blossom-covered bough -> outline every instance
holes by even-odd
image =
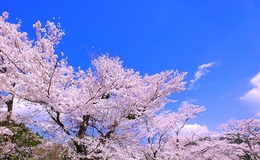
[[[226,140],[215,139],[210,141],[194,140],[189,136],[179,134],[189,119],[194,118],[197,113],[204,111],[204,107],[191,104],[184,102],[177,112],[164,111],[164,106],[173,101],[169,98],[172,93],[179,92],[185,89],[183,80],[187,74],[176,71],[166,71],[153,75],[141,75],[133,70],[124,68],[119,58],[103,55],[92,60],[92,67],[85,71],[78,68],[76,72],[73,67],[68,65],[66,60],[55,53],[55,46],[58,45],[64,33],[60,26],[48,21],[46,26],[42,27],[39,21],[34,24],[36,31],[37,41],[28,40],[27,33],[19,31],[21,23],[13,24],[6,22],[9,13],[4,12],[0,19],[0,91],[1,121],[5,121],[7,127],[1,128],[7,133],[9,122],[24,123],[33,130],[38,132],[48,140],[52,141],[54,146],[58,144],[62,146],[61,156],[73,159],[193,159],[191,157],[205,158],[206,154],[211,154],[215,151],[214,147],[219,143],[227,144]],[[24,108],[34,107],[33,111],[23,114],[13,114],[15,106],[13,100],[19,100],[26,104]],[[50,146],[50,141],[41,140],[40,146],[44,149],[44,145]]]
[[[260,159],[260,117],[255,118],[240,120],[241,121],[233,119],[228,122],[228,123],[221,126],[222,127],[220,128],[224,130],[225,139],[233,146],[234,152],[237,156],[243,159],[250,159],[255,160]]]

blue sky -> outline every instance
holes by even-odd
[[[139,1],[135,0],[115,1],[84,0],[78,1],[51,0],[39,1],[25,1],[1,0],[0,11],[8,11],[10,15],[8,22],[18,22],[17,18],[22,20],[21,30],[29,33],[30,38],[35,39],[33,24],[39,19],[43,24],[48,20],[60,23],[66,34],[57,49],[57,53],[63,51],[68,58],[69,64],[76,68],[79,66],[84,69],[90,67],[90,58],[89,53],[94,52],[98,54],[108,52],[113,56],[120,56],[125,67],[134,69],[142,74],[152,74],[166,70],[178,70],[182,72],[189,72],[186,78],[188,90],[173,95],[172,97],[180,102],[167,105],[167,109],[176,110],[182,101],[189,101],[204,106],[208,109],[189,123],[194,124],[205,125],[211,130],[216,130],[218,124],[224,123],[233,118],[240,119],[253,117],[260,113],[260,73],[260,38],[260,2],[256,0],[246,0],[242,1],[229,0],[207,1],[179,1],[171,0],[157,1],[149,0]]]

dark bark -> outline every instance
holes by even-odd
[[[7,124],[11,119],[13,108],[13,102],[14,96],[12,96],[11,100],[10,100],[6,102],[5,102],[7,106],[7,113],[8,111],[7,115],[6,120],[7,118]]]
[[[83,116],[83,120],[80,124],[80,127],[77,137],[80,139],[84,138],[87,128],[89,124],[87,123],[89,123],[90,115],[85,115]],[[86,152],[86,151],[85,147],[81,145],[76,142],[74,142],[74,144],[77,150],[77,153],[82,153]]]
[[[89,118],[90,120],[90,115],[84,115],[83,118],[83,120],[80,124],[80,128],[78,134],[78,138],[82,139],[85,135],[86,130],[88,126]]]

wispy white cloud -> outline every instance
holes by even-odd
[[[200,65],[198,68],[197,72],[195,74],[195,78],[190,81],[190,85],[189,87],[190,89],[194,88],[194,83],[198,81],[201,77],[202,76],[209,72],[208,68],[209,68],[215,65],[217,63],[215,62],[211,62],[209,63]]]
[[[210,133],[210,131],[209,131],[207,126],[205,125],[201,125],[194,123],[196,124],[186,124],[182,130],[181,131],[182,134],[189,135],[194,135],[192,134],[201,135],[205,135]]]
[[[260,108],[260,72],[250,80],[250,83],[255,87],[253,88],[246,93],[245,95],[240,98],[242,100],[246,102],[248,102],[254,105],[258,105]]]

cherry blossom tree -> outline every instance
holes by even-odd
[[[226,124],[221,125],[221,128],[224,132],[224,138],[229,142],[227,143],[232,144],[233,150],[234,150],[233,154],[235,153],[237,156],[243,159],[250,159],[255,160],[260,159],[260,121],[259,117],[255,117],[257,118],[254,118],[239,120],[232,119]]]
[[[126,69],[122,67],[122,62],[117,58],[111,58],[107,56],[102,56],[92,61],[93,67],[85,71],[80,69],[76,72],[71,66],[67,66],[65,58],[59,61],[54,49],[61,37],[64,33],[60,30],[51,22],[47,22],[47,26],[42,28],[40,21],[35,24],[37,40],[33,43],[27,39],[27,34],[19,31],[20,24],[11,24],[5,21],[9,14],[5,12],[1,18],[1,46],[0,50],[1,64],[1,87],[1,98],[2,106],[7,106],[6,117],[7,126],[11,119],[18,118],[12,116],[14,98],[25,100],[29,105],[37,104],[42,107],[38,110],[41,120],[26,119],[25,123],[32,125],[50,138],[54,138],[64,140],[71,140],[74,147],[71,152],[71,156],[85,159],[113,158],[118,157],[132,159],[181,158],[181,149],[179,133],[187,121],[204,108],[187,106],[187,104],[180,108],[180,113],[170,112],[163,112],[164,105],[171,101],[167,98],[171,93],[180,91],[184,89],[184,84],[182,81],[186,73],[177,74],[177,72],[169,71],[164,72],[154,75],[141,77],[139,73],[131,69]],[[0,128],[6,133],[14,134],[8,128],[4,127]]]
[[[59,42],[64,32],[53,23],[48,21],[46,26],[42,28],[40,21],[35,24],[37,40],[35,42],[28,40],[26,33],[18,31],[21,23],[15,24],[11,24],[5,21],[9,15],[6,11],[0,19],[1,37],[0,49],[1,65],[1,70],[0,79],[2,83],[0,87],[1,93],[1,102],[2,106],[7,106],[7,113],[6,117],[7,121],[11,119],[14,98],[20,99],[26,101],[28,105],[37,104],[41,106],[37,113],[42,116],[41,120],[34,120],[27,117],[25,123],[35,127],[47,135],[55,137],[61,137],[62,140],[71,140],[75,148],[75,153],[79,157],[89,159],[113,157],[124,152],[130,144],[144,146],[142,140],[134,138],[137,134],[141,139],[146,134],[150,134],[160,145],[170,132],[164,130],[170,128],[174,129],[174,125],[182,127],[188,119],[194,116],[194,114],[202,110],[197,110],[188,115],[188,113],[183,113],[184,121],[179,123],[176,119],[180,115],[173,113],[162,113],[164,105],[172,101],[168,97],[174,92],[178,92],[184,90],[184,82],[182,82],[186,74],[175,71],[167,71],[152,75],[148,75],[142,76],[137,72],[132,69],[123,68],[122,63],[118,57],[112,58],[107,55],[101,56],[91,62],[93,66],[86,71],[79,69],[75,72],[73,67],[67,65],[66,59],[59,60],[54,48]],[[150,131],[149,126],[152,121],[157,121],[162,124],[163,115],[167,119],[173,118],[172,124],[156,126],[159,137]],[[129,158],[134,156],[129,152]],[[151,145],[155,145],[148,140]]]
[[[241,120],[236,120],[232,119],[227,123],[220,126],[220,129],[223,130],[223,133],[213,134],[206,136],[198,138],[192,141],[189,146],[189,153],[186,158],[187,159],[220,159],[231,160],[229,159],[235,160],[239,159],[248,160],[258,160],[260,157],[259,155],[260,151],[260,125],[259,116],[254,118],[247,119]]]

